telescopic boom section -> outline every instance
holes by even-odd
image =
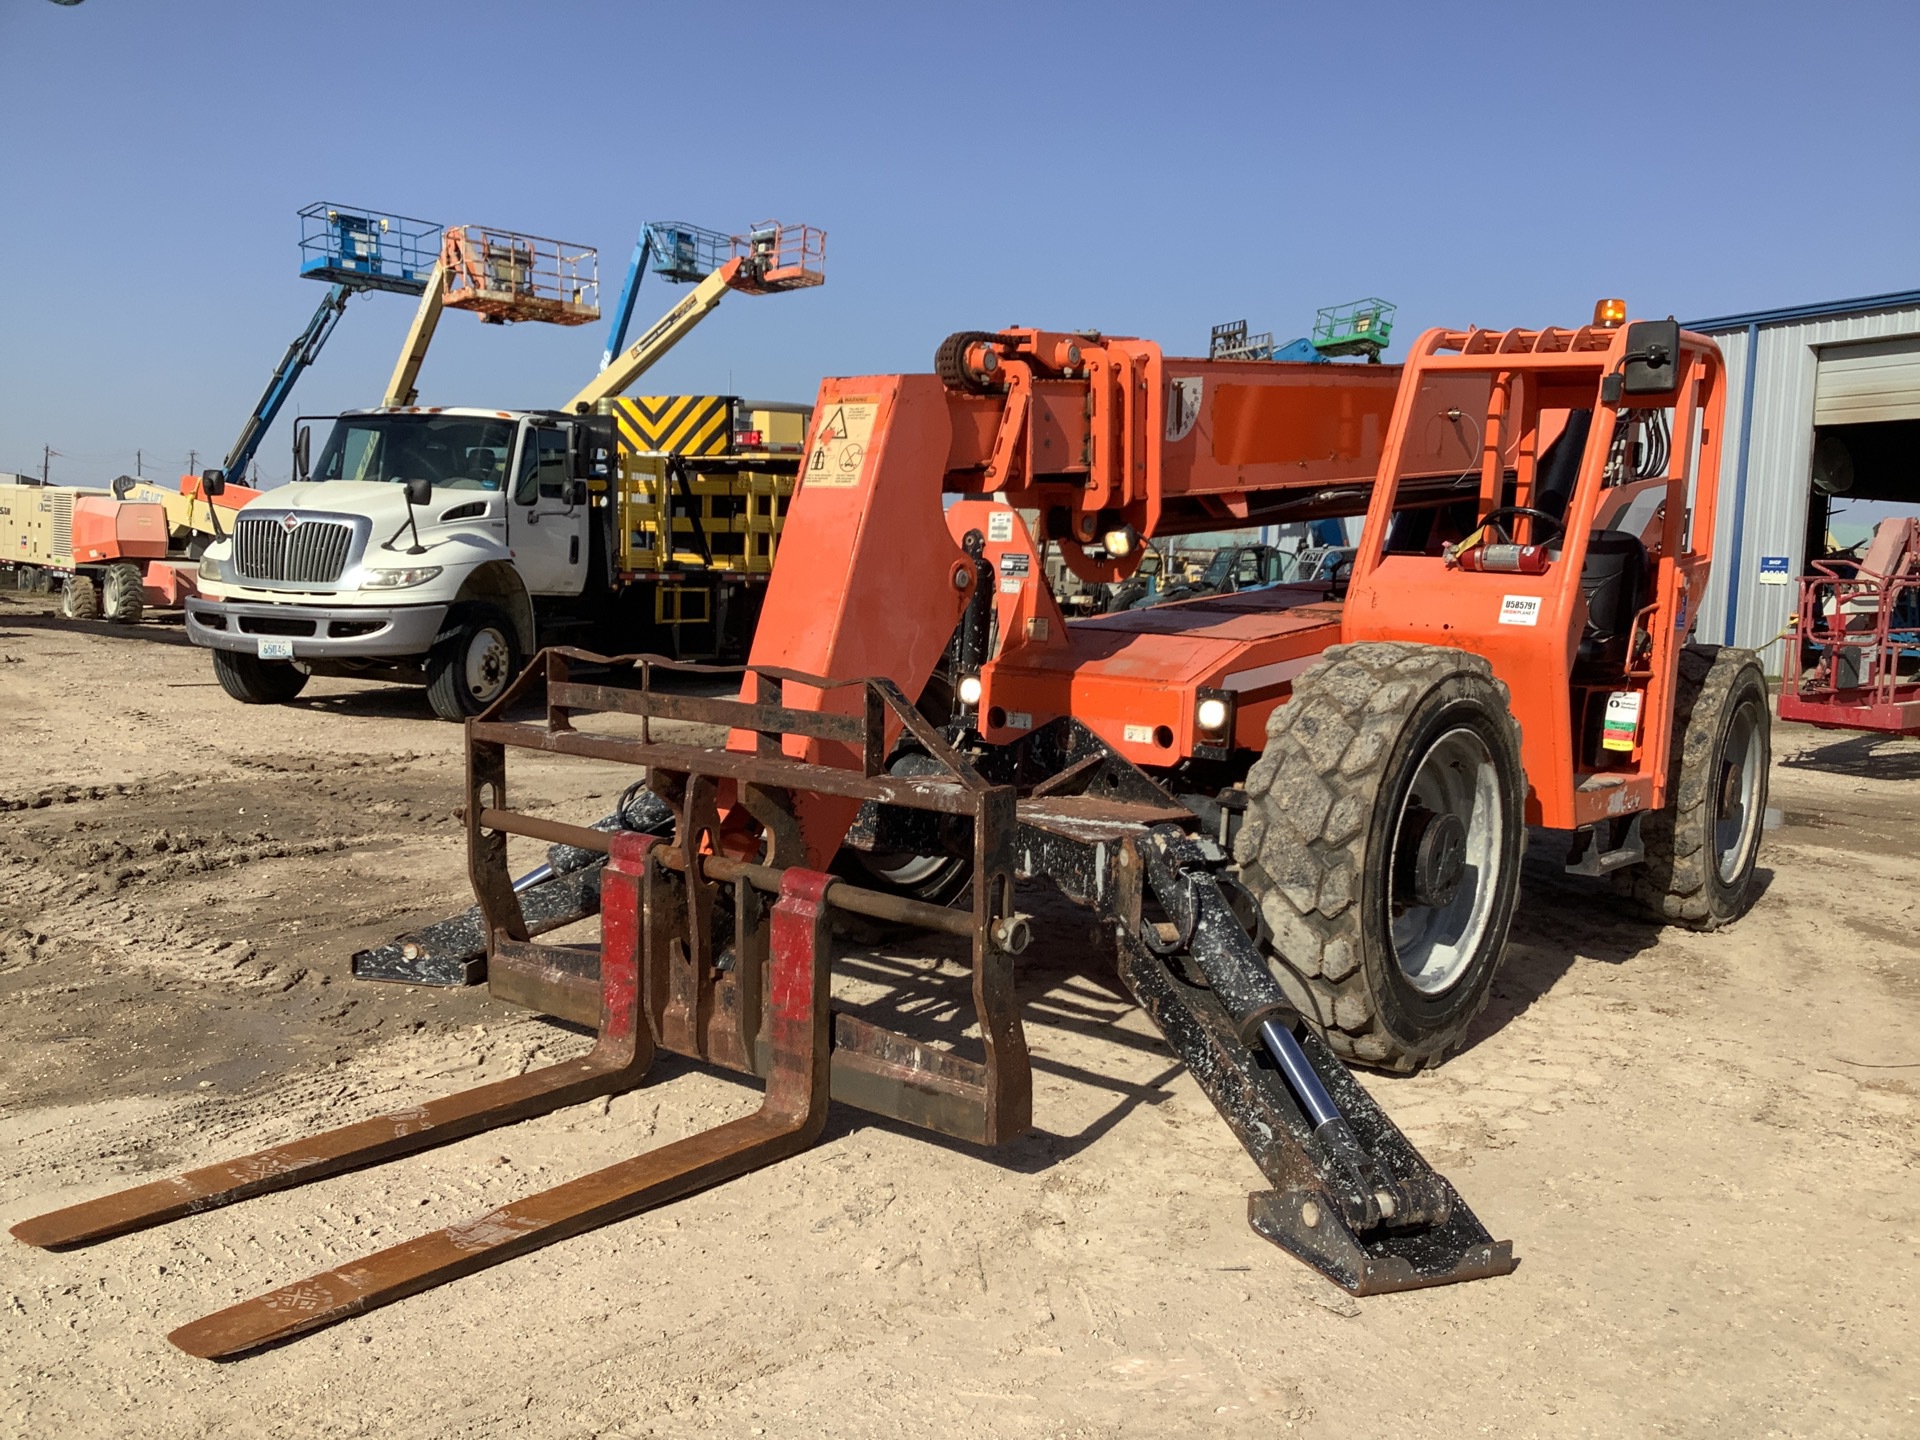
[[[1362,510],[1378,465],[1401,368],[1174,359],[1149,340],[1012,329],[997,334],[957,334],[940,347],[935,366],[950,398],[952,439],[943,489],[972,495],[1005,492],[1009,504],[1042,511],[1048,538],[1060,543],[1077,572],[1089,573],[1084,549],[1125,526],[1140,536],[1171,535]]]
[[[747,235],[726,237],[734,253],[709,273],[689,294],[608,364],[562,408],[582,415],[627,390],[715,309],[729,291],[764,294],[819,285],[824,281],[824,232],[808,226],[769,224],[754,227]]]

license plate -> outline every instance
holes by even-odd
[[[292,639],[280,639],[260,638],[257,642],[258,658],[265,660],[290,660],[294,658],[294,648]]]

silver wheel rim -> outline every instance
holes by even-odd
[[[511,652],[504,636],[497,630],[490,627],[480,629],[470,638],[463,661],[463,680],[469,695],[484,704],[496,698],[511,678]]]
[[[1500,808],[1498,774],[1490,748],[1476,731],[1461,726],[1438,737],[1422,758],[1395,822],[1388,877],[1390,940],[1396,961],[1409,984],[1423,995],[1439,995],[1455,985],[1477,955],[1493,915],[1506,822]],[[1439,905],[1399,904],[1391,898],[1400,892],[1398,870],[1403,830],[1416,809],[1456,817],[1466,829],[1461,878],[1450,900]]]
[[[1716,870],[1722,884],[1733,884],[1744,867],[1761,817],[1758,797],[1764,762],[1761,729],[1754,705],[1741,705],[1729,730],[1715,784],[1713,839]]]
[[[939,854],[920,855],[907,852],[870,853],[854,851],[860,866],[879,880],[900,888],[915,888],[932,880],[946,867],[953,863],[953,857]]]

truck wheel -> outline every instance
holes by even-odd
[[[522,660],[513,623],[503,611],[485,604],[466,604],[453,607],[427,658],[428,694],[433,712],[442,719],[458,722],[477,714],[497,700],[520,671]]]
[[[1681,652],[1675,704],[1668,806],[1642,817],[1643,863],[1614,873],[1615,887],[1656,919],[1714,931],[1743,915],[1760,846],[1769,782],[1771,716],[1763,673],[1752,650],[1690,644]]]
[[[101,611],[99,588],[90,576],[76,573],[67,577],[62,590],[61,613],[66,618],[87,621],[98,619]]]
[[[1444,647],[1368,642],[1334,647],[1294,684],[1292,699],[1271,716],[1266,750],[1246,779],[1249,806],[1234,848],[1244,882],[1260,903],[1277,979],[1337,1052],[1350,1059],[1404,1074],[1444,1059],[1484,1005],[1507,941],[1525,844],[1525,777],[1508,692],[1484,658]]]
[[[144,606],[144,591],[140,570],[132,564],[121,563],[111,566],[107,571],[102,593],[102,603],[105,616],[110,621],[126,624],[137,623],[142,617]]]
[[[221,686],[229,696],[244,704],[280,704],[289,702],[300,694],[311,676],[291,661],[265,660],[244,652],[212,650],[214,672]]]

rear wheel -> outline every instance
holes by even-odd
[[[488,604],[455,605],[427,657],[428,695],[433,710],[440,718],[457,722],[478,714],[499,699],[520,671],[522,660],[513,623],[504,612]]]
[[[289,702],[299,695],[309,681],[310,675],[291,661],[265,660],[245,652],[212,650],[214,672],[219,682],[228,695],[243,704],[280,704]]]
[[[1681,652],[1675,707],[1668,806],[1643,816],[1641,834],[1646,860],[1615,875],[1615,887],[1655,918],[1709,931],[1743,915],[1760,847],[1768,791],[1771,715],[1763,673],[1753,651],[1691,644]]]
[[[101,612],[99,588],[90,576],[76,573],[67,577],[62,588],[61,614],[68,619],[91,621],[99,618]]]
[[[1357,1061],[1405,1073],[1439,1061],[1458,1046],[1488,996],[1517,901],[1525,828],[1520,736],[1505,690],[1484,658],[1437,646],[1370,643],[1335,647],[1295,682],[1292,698],[1269,721],[1267,748],[1248,776],[1249,808],[1235,847],[1244,882],[1259,901],[1276,976],[1337,1052]]]
[[[140,621],[144,607],[144,589],[139,569],[132,564],[120,563],[110,567],[106,574],[102,594],[102,608],[106,618],[117,623],[130,624]]]

